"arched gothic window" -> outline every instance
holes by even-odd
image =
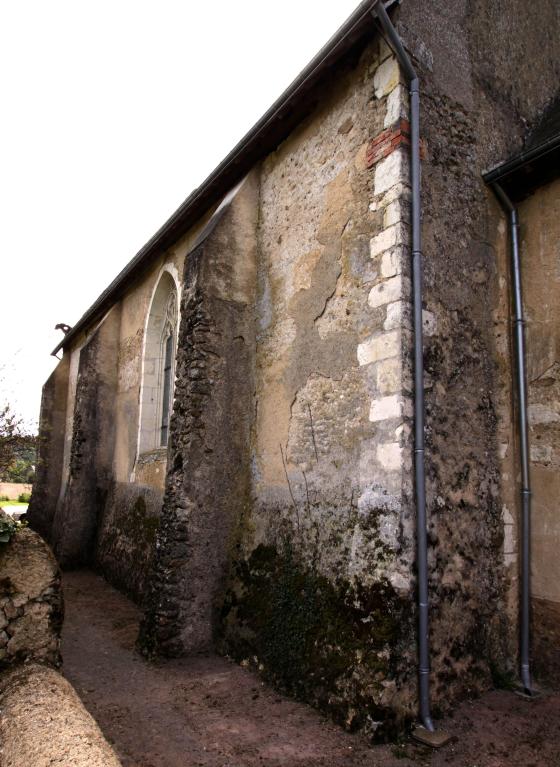
[[[172,409],[175,371],[175,357],[178,321],[178,297],[175,283],[169,272],[163,272],[153,297],[146,326],[146,334],[144,348],[139,445],[139,454],[167,447],[169,434],[169,422]]]

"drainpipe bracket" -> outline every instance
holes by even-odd
[[[421,725],[417,725],[412,731],[411,735],[414,740],[435,749],[438,749],[457,739],[456,737],[440,729],[431,732]]]

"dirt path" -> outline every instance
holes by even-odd
[[[346,734],[309,707],[284,698],[263,685],[257,676],[220,657],[199,657],[157,665],[149,664],[133,651],[140,614],[135,606],[96,575],[84,571],[65,575],[66,617],[63,638],[64,672],[118,753],[124,767],[406,767],[421,765],[436,767],[560,767],[560,694],[529,703],[507,692],[492,692],[479,701],[463,704],[443,726],[457,736],[457,742],[435,753],[406,741],[401,745],[371,747],[362,737]]]

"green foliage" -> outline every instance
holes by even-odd
[[[26,448],[22,451],[25,457],[16,457],[13,462],[6,471],[4,477],[6,481],[15,483],[32,484],[35,477],[35,468],[36,460],[35,449],[30,449]],[[16,456],[18,451],[16,450]]]
[[[28,482],[33,479],[36,443],[37,439],[35,435],[28,433],[21,418],[16,415],[9,404],[0,407],[0,480],[11,482]]]
[[[29,493],[21,493],[18,497],[18,502],[21,503],[29,503],[31,499],[31,494]]]
[[[7,544],[11,538],[17,531],[17,530],[26,525],[24,523],[17,521],[8,515],[0,515],[0,544]]]

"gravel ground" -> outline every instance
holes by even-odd
[[[560,694],[555,692],[530,703],[506,691],[494,691],[475,701],[462,703],[440,726],[455,735],[455,741],[435,752],[405,739],[400,744],[372,746],[365,738],[344,732],[310,707],[286,698],[264,685],[256,675],[219,656],[192,658],[156,664],[147,663],[134,650],[139,618],[138,608],[98,576],[85,570],[64,575],[66,614],[63,635],[64,672],[126,767],[411,767],[418,764],[433,767],[560,767]]]

